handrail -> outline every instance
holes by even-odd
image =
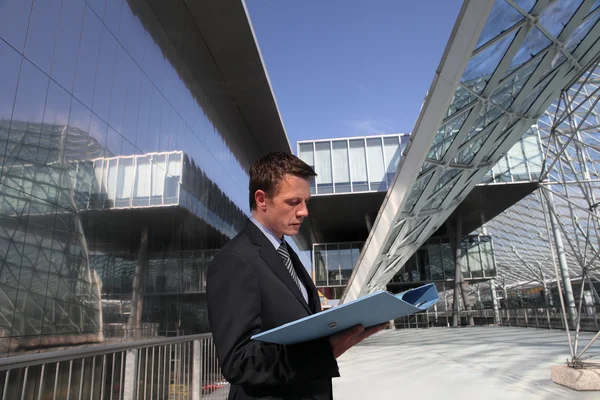
[[[4,357],[0,359],[0,371],[33,366],[48,363],[59,362],[79,358],[91,357],[104,355],[112,353],[134,349],[194,341],[212,337],[211,333],[201,334],[134,341],[126,341],[117,343],[100,345],[94,345],[90,347],[79,347],[74,349],[22,355]]]

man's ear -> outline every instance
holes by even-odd
[[[257,208],[262,210],[263,212],[266,211],[266,205],[267,195],[264,191],[260,189],[256,191],[254,195],[257,207]]]

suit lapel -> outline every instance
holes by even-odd
[[[271,269],[288,288],[307,311],[307,312],[312,313],[312,312],[284,264],[283,261],[272,244],[252,221],[248,220],[246,225],[245,232],[254,244],[260,246],[261,248],[259,252],[260,256]],[[309,293],[309,300],[310,298],[310,291]]]

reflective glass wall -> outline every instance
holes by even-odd
[[[318,175],[311,189],[313,194],[319,195],[355,192],[378,191],[386,191],[391,184],[399,165],[401,154],[409,139],[409,135],[398,134],[394,135],[359,137],[344,139],[305,141],[298,142],[298,156],[305,162],[313,167]]]
[[[135,9],[146,2],[123,0],[0,0],[0,355],[68,344],[96,342],[127,336],[189,334],[208,330],[205,308],[205,268],[215,251],[240,229],[248,213],[247,175],[238,155],[231,151],[225,140],[231,133],[217,111],[202,98],[203,83],[183,80],[181,70],[175,68],[165,54],[178,52],[158,46],[156,33],[163,29],[151,14]]]
[[[484,177],[483,183],[520,182],[529,181],[537,181],[541,173],[543,161],[543,156],[539,133],[537,125],[533,125],[530,129],[526,131],[521,140],[514,145],[497,163]]]
[[[455,277],[455,265],[453,253],[450,241],[447,237],[434,237],[427,240],[406,263],[402,269],[394,276],[390,283],[422,282],[435,281],[453,281]],[[475,235],[463,237],[462,244],[462,256],[459,262],[463,276],[466,280],[483,278],[488,279],[496,276],[496,272],[492,241],[491,236]]]

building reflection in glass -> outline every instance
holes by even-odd
[[[248,214],[247,161],[257,155],[231,151],[232,131],[204,96],[197,82],[183,81],[184,73],[173,65],[172,50],[157,46],[159,23],[142,17],[149,7],[140,1],[26,0],[3,0],[0,9],[0,356],[43,348],[95,342],[124,337],[189,334],[209,331],[205,310],[205,268],[217,249],[239,231]]]

